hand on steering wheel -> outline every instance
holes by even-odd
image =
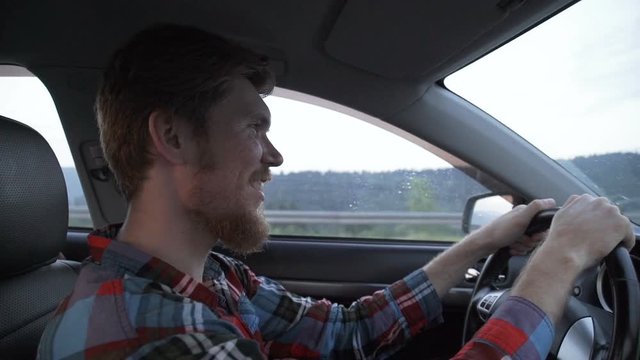
[[[604,354],[608,354],[606,359],[637,359],[639,355],[637,341],[640,329],[640,291],[635,271],[628,253],[623,247],[619,246],[600,263],[606,267],[613,298],[613,314],[591,303],[590,297],[575,293],[570,297],[562,317],[556,324],[556,336],[550,353],[552,358],[589,359],[602,359]],[[510,250],[504,247],[488,258],[480,275],[477,280],[466,315],[463,339],[465,344],[488,318],[509,295],[510,286],[513,282],[513,278],[497,283],[498,277],[509,263],[511,258]],[[557,209],[543,211],[534,217],[526,231],[529,235],[547,229]],[[595,294],[595,282],[588,280],[594,277],[587,276],[578,280],[575,289],[585,295]],[[597,268],[591,268],[591,274],[595,274]],[[571,197],[568,202],[576,200]],[[552,278],[549,285],[553,287]],[[517,257],[510,261],[518,261]]]

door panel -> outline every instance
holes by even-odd
[[[305,296],[322,297],[335,301],[348,303],[362,296],[368,295],[402,278],[425,264],[447,248],[449,244],[442,243],[406,242],[400,243],[396,240],[388,242],[364,242],[360,239],[352,242],[343,241],[277,237],[270,241],[264,251],[242,259],[256,274],[269,277],[282,283],[291,291]],[[463,284],[451,291],[444,299],[447,306],[465,307],[472,288],[471,283]],[[225,253],[224,248],[215,250]]]

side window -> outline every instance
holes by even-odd
[[[376,119],[361,120],[354,116],[291,98],[310,100],[309,96],[277,88],[273,95],[264,99],[272,112],[272,125],[269,135],[271,140],[284,156],[282,167],[272,169],[273,179],[265,187],[265,214],[271,226],[271,234],[278,235],[449,241],[459,241],[464,235],[461,230],[462,215],[466,201],[471,196],[489,192],[485,187],[424,148],[392,132],[401,133]]]
[[[93,227],[85,198],[64,132],[54,103],[48,91],[42,82],[27,70],[18,66],[0,65],[0,115],[4,116],[25,124],[37,131],[45,138],[55,153],[62,168],[67,188],[70,214],[69,227]]]

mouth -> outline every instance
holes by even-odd
[[[252,183],[252,187],[258,192],[260,199],[261,202],[264,201],[264,194],[263,187],[264,181],[260,180]]]
[[[263,202],[264,200],[264,196],[263,185],[267,182],[271,180],[271,176],[270,172],[265,172],[267,173],[261,174],[256,180],[252,181],[251,185],[260,195],[260,201]]]

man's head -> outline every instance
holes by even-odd
[[[105,72],[102,86],[99,90],[96,106],[102,144],[106,158],[126,198],[133,202],[143,188],[151,167],[162,163],[171,168],[180,187],[180,204],[198,223],[206,226],[214,236],[222,238],[231,248],[243,252],[251,249],[253,240],[231,239],[229,232],[250,232],[243,236],[266,237],[268,228],[258,210],[262,203],[261,183],[269,177],[269,166],[279,166],[283,159],[266,137],[271,115],[260,96],[271,92],[274,85],[273,75],[267,68],[266,58],[199,29],[176,25],[160,25],[140,32],[114,54]]]
[[[206,112],[229,93],[229,79],[240,76],[249,80],[259,94],[266,95],[272,91],[274,83],[273,75],[267,68],[266,58],[229,42],[224,39],[196,28],[168,24],[156,26],[140,32],[114,54],[105,72],[102,85],[99,90],[96,107],[101,135],[101,142],[108,162],[113,171],[126,198],[131,200],[136,194],[150,165],[148,119],[153,111],[160,110],[182,118],[192,126],[196,136],[203,134]]]

